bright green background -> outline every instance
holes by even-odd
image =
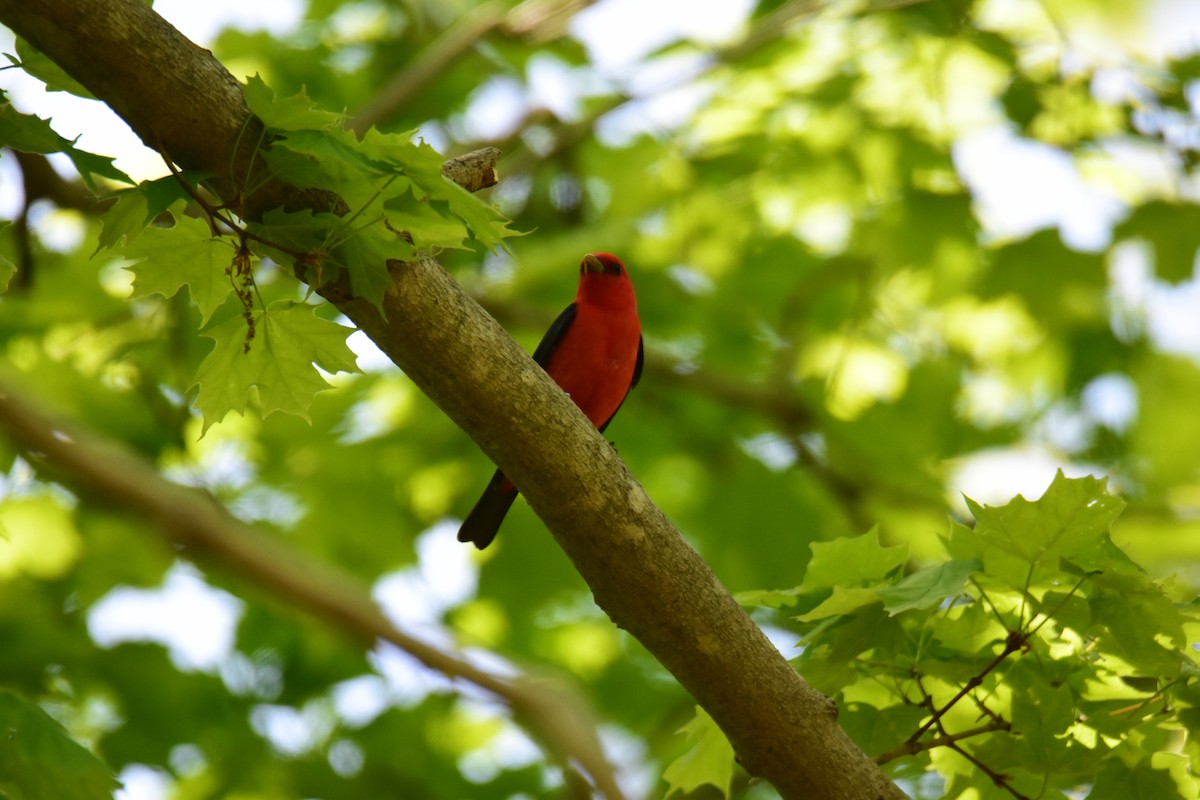
[[[529,349],[572,294],[579,256],[595,249],[621,254],[633,273],[649,355],[646,375],[607,434],[655,501],[735,592],[826,586],[805,577],[813,545],[877,529],[881,546],[908,545],[884,570],[846,578],[846,591],[903,563],[914,569],[943,560],[952,517],[969,524],[958,469],[981,451],[1025,454],[1018,475],[1044,489],[1055,465],[1103,476],[1128,503],[1111,536],[1154,575],[1179,574],[1170,601],[1185,604],[1200,576],[1199,353],[1176,353],[1155,331],[1145,298],[1116,284],[1118,254],[1145,257],[1153,293],[1192,290],[1200,214],[1184,188],[1195,179],[1195,98],[1200,59],[1145,56],[1142,3],[954,1],[836,5],[806,16],[800,3],[763,3],[723,48],[679,40],[647,60],[699,55],[712,62],[683,83],[711,97],[677,123],[623,137],[595,135],[640,108],[617,83],[597,81],[584,48],[544,19],[531,31],[502,25],[436,75],[383,130],[424,132],[450,156],[490,143],[503,149],[500,186],[485,193],[525,234],[496,257],[479,246],[440,250],[439,258]],[[366,725],[338,718],[332,687],[378,667],[331,631],[216,570],[205,578],[245,601],[235,651],[222,669],[181,669],[153,642],[98,648],[87,635],[88,609],[115,586],[157,587],[175,559],[142,524],[34,477],[1,441],[7,473],[0,510],[0,684],[46,707],[115,771],[135,762],[166,771],[179,797],[496,797],[553,794],[557,771],[491,765],[500,725],[488,710],[442,690],[401,697]],[[118,438],[295,546],[371,580],[415,567],[420,536],[453,537],[453,524],[424,532],[467,511],[491,470],[479,450],[393,368],[334,378],[335,388],[286,413],[227,415],[200,439],[206,379],[200,365],[213,343],[196,331],[209,318],[239,335],[240,311],[217,281],[232,251],[212,245],[213,272],[192,275],[186,295],[143,261],[135,276],[107,249],[122,234],[119,221],[41,206],[32,238],[34,272],[14,277],[0,305],[2,367],[56,411]],[[687,749],[683,726],[709,755],[720,751],[689,699],[642,649],[608,622],[529,508],[518,502],[495,546],[478,559],[478,593],[447,610],[442,621],[457,641],[562,671],[582,686],[652,796],[666,792],[663,770]],[[211,48],[240,77],[256,73],[282,98],[301,91],[330,111],[360,109],[397,71],[422,60],[457,17],[442,5],[313,2],[300,32],[283,38],[227,30]],[[1086,252],[1068,247],[1054,228],[1008,237],[985,228],[953,155],[956,141],[997,126],[1052,148],[1093,186],[1125,205],[1108,245]],[[590,90],[570,120],[533,108],[503,142],[476,141],[465,133],[482,76],[525,84],[533,59],[553,59]],[[275,750],[251,722],[263,704],[303,708],[311,739],[297,754]],[[1119,376],[1137,395],[1137,414],[1126,426],[1106,426],[1082,395],[1101,376]],[[1162,797],[1167,766],[1121,769],[1107,761],[1115,797]],[[268,266],[257,274],[262,303],[303,299],[293,279]],[[970,786],[1000,797],[976,771],[939,762],[954,795]],[[1098,101],[1092,85],[1120,73],[1137,88],[1122,101]],[[789,644],[809,625],[765,608],[756,612]],[[871,753],[891,748],[915,727],[907,717],[866,743]],[[18,262],[15,227],[0,228],[0,275]],[[44,233],[56,224],[80,228],[79,243],[52,250]],[[20,141],[2,117],[0,139],[36,151],[64,149],[56,140]],[[463,232],[429,222],[427,246],[455,243]],[[1015,491],[1011,474],[976,499],[997,504]],[[1122,593],[1120,581],[1089,597],[1093,616]],[[1129,167],[1134,150],[1165,165],[1165,176]],[[1154,594],[1143,624],[1175,623]],[[684,788],[698,782],[682,760],[665,779]],[[947,681],[974,674],[947,651]],[[736,795],[771,796],[735,772]],[[1009,187],[1030,197],[1056,190],[1049,182]],[[1033,756],[991,751],[997,769]],[[1169,746],[1143,734],[1139,758]],[[153,228],[129,244],[153,255]],[[344,354],[322,349],[324,368],[343,366]],[[815,681],[834,693],[845,675]],[[956,572],[937,587],[957,592]],[[421,564],[436,584],[438,563]]]

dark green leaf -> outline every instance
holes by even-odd
[[[66,730],[38,706],[15,692],[0,688],[0,731],[4,731],[4,744],[0,749],[0,793],[30,800],[110,800],[113,792],[119,785],[110,769],[92,753],[72,739]]]
[[[976,558],[962,561],[954,560],[922,568],[893,585],[879,590],[878,595],[888,613],[894,615],[907,610],[929,608],[938,605],[948,598],[958,595],[962,590],[968,576],[982,568],[982,562]]]

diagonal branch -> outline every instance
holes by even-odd
[[[165,539],[188,553],[237,573],[251,585],[262,588],[286,604],[306,610],[368,648],[378,641],[391,643],[447,677],[468,681],[503,700],[516,718],[563,761],[581,763],[607,798],[622,797],[595,734],[596,724],[586,706],[565,684],[541,678],[500,676],[475,666],[461,655],[439,649],[400,629],[388,620],[372,600],[368,588],[356,577],[286,546],[234,517],[210,495],[165,480],[152,465],[115,442],[95,433],[51,418],[36,409],[39,404],[11,386],[0,382],[0,424],[32,463],[92,499],[113,504],[153,520]]]
[[[394,282],[385,295],[383,311],[345,286],[323,286],[321,294],[363,330],[404,372],[512,478],[590,587],[599,606],[646,647],[719,724],[748,773],[770,781],[783,797],[846,800],[897,800],[904,796],[837,725],[835,704],[804,682],[630,475],[612,447],[563,392],[434,260],[406,262],[388,262]],[[209,53],[191,44],[141,0],[0,0],[0,19],[117,111],[145,141],[183,167],[215,174],[211,188],[245,218],[255,218],[271,207],[336,209],[345,205],[330,193],[298,191],[268,172],[255,146],[263,126],[249,115],[240,86]],[[242,186],[260,187],[247,196]]]

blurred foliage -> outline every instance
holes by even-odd
[[[612,250],[631,266],[649,351],[647,373],[608,434],[656,502],[783,646],[799,641],[799,671],[840,703],[844,725],[872,755],[896,750],[968,683],[973,686],[924,737],[995,724],[988,732],[887,764],[915,797],[1194,797],[1197,758],[1195,586],[1200,582],[1200,423],[1200,340],[1196,338],[1200,57],[1153,48],[1146,3],[1012,0],[834,3],[760,2],[718,37],[663,19],[674,35],[621,63],[597,33],[610,3],[572,14],[557,3],[310,2],[301,25],[287,34],[225,30],[210,47],[240,79],[268,124],[294,132],[272,157],[282,172],[344,192],[349,203],[414,232],[411,244],[366,228],[349,236],[332,219],[276,214],[255,230],[296,251],[320,250],[370,298],[382,294],[381,254],[430,248],[528,348],[570,297],[582,252]],[[65,153],[84,181],[116,196],[91,210],[55,205],[53,192],[26,182],[30,204],[0,229],[0,369],[60,413],[130,444],[176,480],[205,488],[245,519],[365,578],[410,621],[519,664],[544,664],[575,679],[602,715],[604,738],[633,794],[772,795],[731,763],[709,721],[636,642],[612,628],[529,509],[518,503],[495,546],[477,557],[453,545],[453,519],[467,511],[490,471],[475,446],[357,336],[358,374],[318,374],[351,367],[335,320],[268,258],[246,284],[236,240],[210,241],[173,179],[127,188],[107,156],[82,152],[29,109],[0,103],[0,143],[27,153]],[[507,717],[383,649],[364,655],[313,621],[218,572],[205,579],[244,600],[231,649],[196,663],[163,633],[102,639],[102,602],[123,587],[166,588],[175,558],[136,521],[64,489],[0,443],[0,697],[44,737],[22,757],[25,778],[61,751],[103,792],[106,778],[69,740],[84,743],[127,781],[140,764],[179,797],[493,797],[553,795],[568,781]],[[487,144],[502,148],[501,183],[476,203],[433,180],[439,160]],[[230,368],[250,320],[302,336],[249,372]],[[360,145],[339,130],[400,74],[408,94]],[[78,87],[23,44],[12,56],[58,90]],[[65,797],[18,785],[4,772],[0,796]],[[278,395],[295,378],[304,397]]]

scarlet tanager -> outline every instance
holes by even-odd
[[[548,330],[533,354],[533,358],[575,402],[593,424],[602,432],[612,420],[631,388],[637,384],[643,368],[643,346],[634,290],[625,266],[615,255],[600,252],[585,255],[581,262],[579,283],[575,301],[562,312]],[[483,550],[493,539],[519,491],[501,470],[497,470],[480,498],[461,526],[457,539]]]

